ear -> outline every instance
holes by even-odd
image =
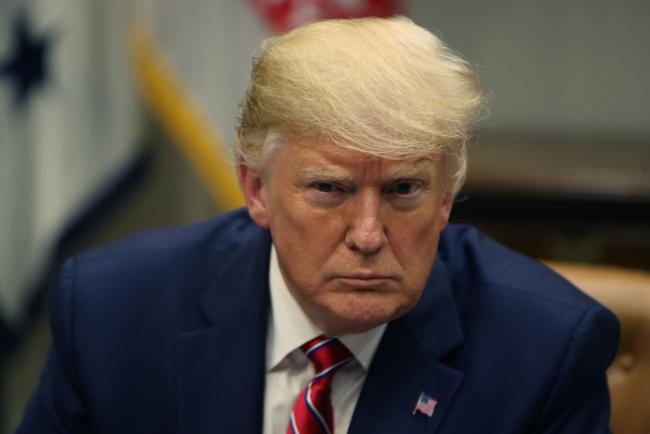
[[[439,211],[440,211],[438,218],[439,230],[441,231],[445,228],[448,223],[455,198],[455,195],[448,193],[446,193],[442,198]]]
[[[241,159],[238,163],[238,172],[240,183],[245,199],[249,214],[254,222],[259,226],[265,229],[269,227],[268,215],[265,197],[264,196],[264,183],[261,174],[256,170],[250,167]]]

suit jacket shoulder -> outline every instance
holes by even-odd
[[[250,360],[248,378],[237,383],[244,388],[250,383],[250,393],[255,395],[261,386],[263,360],[265,321],[268,288],[266,283],[270,248],[270,235],[252,223],[244,209],[200,224],[140,234],[68,260],[61,274],[60,283],[53,293],[51,312],[53,342],[39,385],[28,406],[19,433],[154,432],[158,433],[201,432],[195,425],[204,427],[227,426],[218,418],[227,416],[238,424],[237,413],[256,405],[257,400],[247,395],[237,411],[219,403],[236,377],[231,373],[246,372],[246,363],[228,367],[232,359]],[[228,340],[242,338],[236,333],[243,333],[250,342],[250,348]],[[239,327],[228,325],[231,318],[239,318],[243,324]],[[246,424],[255,426],[256,420],[248,415]],[[229,397],[231,402],[238,403],[234,390]]]
[[[459,225],[450,225],[445,231],[441,240],[439,256],[447,265],[457,287],[491,286],[518,292],[523,296],[537,297],[548,301],[574,307],[578,309],[595,307],[598,303],[540,262],[527,257],[502,245],[471,226]]]
[[[518,417],[525,432],[606,432],[608,423],[609,403],[605,373],[615,354],[618,345],[619,325],[613,314],[544,265],[508,249],[471,227],[451,225],[443,238],[440,250],[440,259],[450,272],[454,295],[465,337],[462,349],[448,356],[449,364],[463,367],[467,380],[477,380],[483,390],[474,392],[473,403],[487,409],[486,415],[496,415],[506,406],[511,414],[509,422],[489,416],[482,423],[500,428],[494,432],[508,432],[504,424],[513,426]]]

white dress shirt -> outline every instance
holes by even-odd
[[[263,434],[285,434],[287,429],[292,408],[295,400],[314,374],[314,367],[299,348],[302,344],[323,333],[304,313],[289,291],[279,267],[276,250],[272,246],[269,276],[272,308],[269,317],[269,324],[266,353],[266,380],[264,404]],[[332,401],[334,416],[335,434],[346,434],[370,363],[385,329],[385,324],[360,334],[339,336],[340,340],[356,358],[338,370],[332,381]]]

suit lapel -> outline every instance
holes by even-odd
[[[204,433],[259,434],[262,429],[267,319],[269,301],[268,278],[270,239],[268,233],[257,229],[258,234],[253,241],[241,243],[240,247],[233,251],[224,252],[224,260],[219,273],[201,300],[201,308],[206,320],[206,328],[181,334],[177,340],[178,389],[179,409],[179,432]]]
[[[348,433],[353,434],[373,433],[377,434],[403,432],[411,434],[424,433],[431,434],[437,432],[463,378],[463,373],[445,365],[440,360],[463,341],[463,336],[455,303],[452,296],[450,279],[442,261],[437,261],[420,301],[414,310],[405,316],[389,324],[371,364]],[[423,392],[438,401],[431,418],[420,412],[413,413],[419,397]]]

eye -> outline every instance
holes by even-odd
[[[390,187],[388,192],[394,194],[401,196],[406,196],[410,195],[414,193],[418,190],[418,185],[413,182],[401,181],[403,182],[398,182],[394,184]]]
[[[305,185],[304,196],[310,203],[318,207],[322,207],[329,208],[334,207],[340,204],[345,200],[347,189],[345,185],[342,185],[337,182],[317,181],[313,181]]]
[[[324,193],[331,193],[337,191],[337,189],[334,184],[323,182],[317,182],[313,184],[313,187],[318,191]]]

